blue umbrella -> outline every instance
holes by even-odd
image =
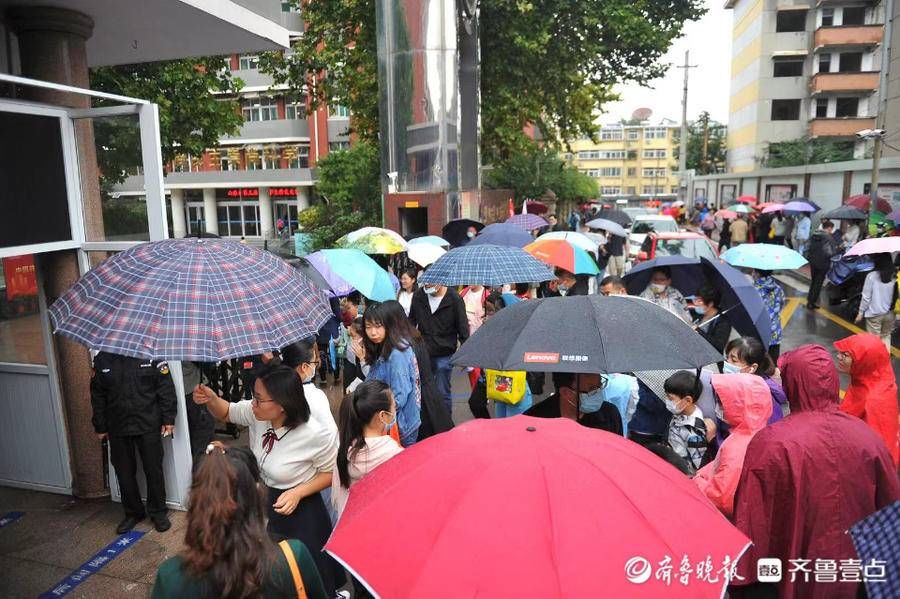
[[[349,286],[358,291],[369,300],[381,302],[397,298],[393,283],[388,273],[366,254],[359,250],[353,249],[329,249],[317,251],[306,258],[318,269],[327,280],[331,277],[337,277],[338,281],[328,280],[332,288]]]
[[[807,260],[799,253],[787,247],[770,244],[756,243],[752,244],[744,244],[731,248],[719,257],[732,266],[768,271],[798,269],[807,264]]]
[[[534,241],[534,238],[520,227],[511,224],[503,223],[494,223],[486,227],[474,238],[466,245],[481,245],[486,244],[511,247],[522,248]]]
[[[497,287],[512,283],[534,283],[552,280],[555,274],[545,265],[522,249],[492,245],[470,245],[451,250],[430,266],[419,280],[419,284],[462,285],[483,285]]]
[[[859,558],[865,564],[872,564],[874,559],[885,565],[884,576],[877,581],[871,580],[866,581],[867,596],[873,599],[892,599],[900,596],[900,501],[896,501],[890,505],[872,514],[852,526],[849,531]]]
[[[762,341],[764,347],[768,347],[771,337],[771,322],[766,308],[756,288],[740,271],[723,262],[677,256],[670,256],[655,259],[641,264],[631,270],[624,278],[628,292],[633,295],[641,293],[649,283],[652,272],[655,268],[668,267],[672,276],[672,286],[686,295],[694,295],[705,285],[709,285],[721,292],[720,314],[730,322],[740,335],[754,337]]]
[[[446,240],[441,237],[434,235],[428,235],[426,236],[420,237],[412,239],[408,242],[409,245],[420,244],[428,244],[446,248],[450,246],[450,242]]]

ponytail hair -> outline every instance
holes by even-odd
[[[265,490],[259,483],[259,469],[253,453],[247,448],[226,448],[216,443],[209,445],[206,455],[201,455],[195,465],[188,505],[185,547],[181,555],[187,572],[205,582],[212,589],[210,595],[230,599],[243,599],[260,596],[270,574],[275,553],[274,546],[266,531],[265,518]]]
[[[390,388],[386,383],[376,380],[371,380],[360,384],[351,395],[346,396],[340,407],[339,416],[340,442],[336,462],[339,479],[342,487],[349,488],[350,484],[349,464],[358,451],[365,447],[365,441],[364,432],[365,428],[380,411],[391,412],[391,397]]]
[[[764,346],[758,339],[751,337],[741,337],[731,341],[726,345],[724,354],[726,358],[732,351],[736,351],[739,359],[747,365],[757,364],[756,373],[760,376],[764,376],[771,377],[775,372],[775,366],[769,354]]]

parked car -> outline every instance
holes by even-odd
[[[620,209],[624,212],[633,220],[640,216],[653,215],[659,214],[656,209],[643,207],[625,207]]]
[[[633,260],[636,257],[649,233],[653,232],[662,233],[667,233],[678,232],[678,225],[674,218],[667,215],[650,214],[635,216],[630,229],[629,240],[629,258]]]
[[[658,233],[654,232],[647,235],[633,263],[634,264],[664,256],[682,256],[694,258],[704,257],[710,260],[718,260],[718,253],[716,248],[708,238],[701,234],[693,232],[676,232]]]

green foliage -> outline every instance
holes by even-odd
[[[566,164],[552,148],[538,146],[532,142],[523,144],[523,150],[498,163],[491,169],[485,172],[484,180],[487,187],[502,189],[512,189],[519,200],[542,197],[548,190],[553,192],[560,201],[580,201],[597,197],[599,193],[596,181]]]
[[[171,161],[177,153],[199,156],[208,148],[217,146],[220,136],[237,133],[243,121],[237,104],[233,98],[244,84],[240,79],[233,78],[228,68],[228,59],[223,57],[201,58],[97,68],[90,72],[91,89],[147,100],[159,106],[160,135],[163,162]],[[106,184],[121,182],[129,170],[140,164],[140,140],[136,117],[128,119],[95,119],[95,134],[101,171]],[[98,106],[118,103],[101,101]]]
[[[762,163],[764,167],[773,168],[811,164],[818,164],[854,160],[854,141],[833,140],[818,138],[800,138],[798,139],[768,144]]]
[[[135,198],[122,197],[118,198],[104,198],[102,211],[105,239],[110,240],[138,240],[146,238],[148,219],[146,202]]]
[[[698,175],[705,175],[725,172],[727,145],[727,129],[725,125],[711,119],[708,112],[702,112],[697,120],[688,123],[687,169],[694,169]],[[676,163],[680,156],[680,146],[676,146],[674,156]],[[704,155],[704,139],[707,139],[706,150]]]
[[[380,164],[378,149],[371,142],[359,142],[348,150],[333,152],[317,163],[317,191],[322,202],[302,212],[299,217],[300,224],[311,236],[314,249],[333,247],[336,240],[347,233],[364,226],[380,226],[382,221],[381,206]]]

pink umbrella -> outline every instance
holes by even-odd
[[[725,209],[721,209],[715,213],[715,216],[725,219],[734,219],[738,217],[737,213],[731,210]]]
[[[780,212],[784,210],[784,204],[775,204],[767,207],[763,210],[763,214],[771,213]]]
[[[753,196],[747,195],[743,195],[736,198],[736,202],[740,203],[751,204],[757,204],[757,198]]]
[[[870,238],[860,241],[847,251],[845,256],[885,253],[900,252],[900,237],[892,236],[893,237]]]

